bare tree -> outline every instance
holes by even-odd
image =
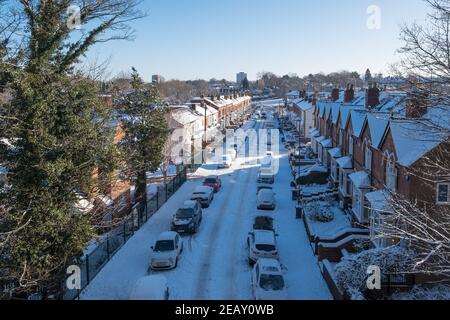
[[[399,50],[403,58],[398,64],[394,66],[394,72],[405,80],[410,86],[415,88],[421,95],[429,98],[429,103],[430,107],[441,108],[447,108],[450,104],[450,39],[449,35],[450,27],[450,0],[425,0],[433,11],[428,16],[428,24],[424,26],[417,23],[402,26],[401,37],[404,43],[403,47]]]
[[[449,129],[450,101],[450,0],[425,0],[433,11],[428,16],[428,24],[423,26],[416,23],[403,27],[401,35],[405,45],[400,50],[403,59],[394,68],[398,76],[401,76],[411,89],[412,100],[408,102],[411,110],[420,109],[417,114],[421,115],[425,107],[436,115],[432,121],[417,120],[420,125],[411,127],[407,135],[415,138],[418,144],[426,143],[432,139],[439,139],[440,143],[411,168],[402,173],[415,178],[420,184],[422,193],[414,194],[408,199],[397,193],[390,194],[391,214],[387,216],[383,224],[375,229],[378,237],[388,239],[405,244],[416,252],[416,258],[410,266],[409,272],[427,274],[442,279],[450,277],[450,207],[446,205],[437,205],[436,197],[440,196],[436,189],[439,182],[450,181]]]

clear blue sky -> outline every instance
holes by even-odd
[[[400,24],[424,20],[428,9],[422,0],[220,0],[146,0],[141,8],[149,13],[145,19],[132,23],[137,32],[134,42],[120,41],[97,45],[90,53],[89,59],[110,57],[110,71],[113,75],[135,66],[146,80],[150,80],[151,74],[161,74],[167,79],[196,79],[225,78],[234,81],[236,72],[247,71],[250,80],[254,80],[259,71],[270,71],[280,75],[291,73],[305,75],[310,73],[339,71],[343,69],[363,73],[368,66],[374,72],[386,72],[390,63],[397,61],[396,51],[402,44],[399,38]],[[366,11],[369,5],[377,5],[381,10],[381,30],[369,30],[366,25],[369,15]]]

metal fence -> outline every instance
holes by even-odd
[[[70,300],[78,299],[81,291],[85,289],[89,284],[115,254],[134,234],[138,230],[148,221],[187,180],[187,169],[184,167],[181,172],[164,184],[162,188],[158,188],[158,192],[152,197],[145,202],[140,203],[134,206],[130,214],[121,225],[110,231],[94,250],[81,259],[78,259],[77,264],[81,271],[81,290],[69,290],[65,284],[63,284],[63,300]]]

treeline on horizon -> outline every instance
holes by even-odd
[[[291,73],[283,76],[279,76],[271,72],[260,72],[255,81],[248,81],[248,89],[262,91],[269,89],[274,96],[282,96],[292,90],[304,90],[311,91],[315,90],[322,91],[329,91],[335,87],[343,88],[350,83],[358,87],[364,86],[365,80],[372,79],[375,81],[383,78],[383,74],[376,74],[373,77],[368,69],[363,76],[357,72],[344,71],[334,72],[328,74],[322,73],[311,74],[301,77],[296,74]],[[211,87],[215,85],[222,86],[233,86],[237,83],[222,79],[217,79],[213,78],[209,80],[196,79],[198,80],[181,80],[173,79],[160,83],[156,85],[161,96],[170,104],[182,104],[194,97],[211,93]],[[122,74],[109,81],[105,87],[105,93],[115,90],[128,90],[130,87],[130,80],[127,74]]]

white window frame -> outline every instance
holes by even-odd
[[[349,155],[353,156],[354,152],[354,139],[352,135],[350,135],[349,138],[349,146],[348,151],[349,149]]]
[[[436,204],[441,205],[450,205],[450,182],[438,182],[436,188]],[[439,190],[440,186],[447,186],[447,201],[439,201]]]
[[[334,180],[334,181],[338,181],[338,177],[339,179],[337,172],[337,163],[335,159],[333,158],[331,158],[331,175]]]
[[[386,166],[385,170],[386,182],[386,187],[388,190],[395,191],[397,190],[397,185],[398,171],[396,167],[395,156],[393,153],[387,153],[385,154],[386,160]]]
[[[353,184],[352,185],[352,207],[353,211],[358,218],[360,222],[362,222],[361,205],[361,190]]]

